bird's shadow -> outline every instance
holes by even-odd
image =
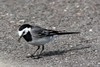
[[[43,57],[45,57],[57,55],[61,55],[70,51],[78,50],[87,49],[85,48],[90,48],[92,46],[88,45],[87,46],[83,46],[79,47],[81,46],[75,47],[74,47],[68,50],[69,49],[59,50],[51,51],[42,53],[42,54],[35,56],[31,56],[31,58],[35,59],[39,59]]]
[[[57,50],[53,51],[45,52],[40,55],[43,57],[52,56],[57,55],[61,55],[70,51],[78,50],[87,49],[85,48],[90,48],[92,46],[88,45],[88,46],[81,47],[83,46],[79,47],[75,47],[68,50],[69,49],[61,50]]]

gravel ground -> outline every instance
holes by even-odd
[[[100,0],[0,0],[0,67],[100,67],[100,23]],[[17,41],[18,37],[17,30],[18,29],[20,25],[24,24],[26,23],[40,26],[44,28],[57,30],[68,31],[80,31],[81,33],[82,34],[74,35],[67,35],[61,36],[55,39],[51,42],[45,45],[45,49],[43,54],[42,55],[43,57],[39,59],[26,58],[27,54],[32,53],[36,48],[37,47],[33,47],[27,43],[23,38],[19,44]]]

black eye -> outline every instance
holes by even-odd
[[[25,31],[22,33],[25,34]]]

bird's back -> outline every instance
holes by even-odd
[[[33,26],[31,32],[32,37],[32,41],[28,43],[30,43],[34,45],[43,45],[47,43],[52,40],[52,36],[47,36],[42,33],[47,29],[42,28],[38,26]],[[46,33],[45,32],[45,34],[46,34]]]

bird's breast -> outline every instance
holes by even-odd
[[[41,45],[43,45],[47,43],[53,39],[50,37],[44,37],[42,38],[33,38],[31,42],[28,42],[31,44],[36,46]]]
[[[27,33],[27,34],[22,37],[27,41],[27,42],[32,41],[32,36],[30,32]]]

